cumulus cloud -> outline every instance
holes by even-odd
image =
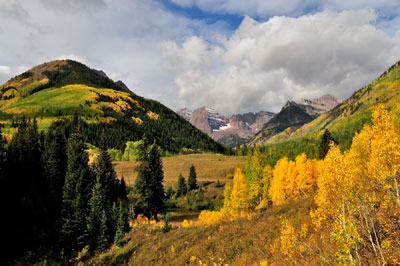
[[[263,1],[250,0],[245,3],[232,0],[223,2],[207,0],[201,1],[206,6],[214,6],[216,13],[222,5],[227,10],[248,10],[248,15],[235,31],[223,21],[212,22],[170,10],[160,0],[90,0],[86,1],[70,0],[0,0],[0,16],[5,18],[0,26],[0,65],[9,67],[0,69],[0,84],[22,71],[29,67],[59,58],[68,58],[80,61],[92,68],[104,70],[112,79],[124,81],[132,91],[140,95],[157,100],[175,110],[182,107],[196,108],[202,105],[208,105],[227,115],[247,111],[270,110],[277,111],[287,100],[316,97],[328,92],[344,98],[373,79],[399,58],[399,43],[398,18],[387,20],[382,25],[379,10],[337,11],[332,7],[332,11],[315,12],[328,4],[322,4],[309,15],[292,17],[276,16],[263,22],[252,20],[251,15],[257,17],[257,13],[282,12],[281,3],[286,3],[287,13],[300,14],[314,1],[284,0],[264,5],[273,11],[265,11],[259,6]],[[198,0],[179,0],[179,5],[190,7],[199,4]],[[29,18],[27,23],[21,23],[22,17]],[[393,0],[387,0],[389,7]],[[373,1],[366,0],[371,6]]]
[[[198,37],[189,37],[181,44],[171,41],[162,43],[163,54],[166,62],[172,62],[171,68],[176,76],[175,83],[179,91],[179,100],[182,106],[194,107],[204,105],[209,105],[226,114],[246,111],[269,110],[278,111],[287,100],[318,97],[325,93],[331,93],[343,99],[347,98],[357,89],[369,82],[400,58],[400,37],[391,37],[371,24],[377,17],[373,10],[344,11],[343,12],[326,11],[297,18],[283,17],[274,17],[265,22],[258,22],[249,17],[245,18],[239,27],[231,37],[218,36],[215,42],[208,42]]]
[[[161,101],[172,108],[177,106],[177,92],[173,84],[174,79],[165,67],[158,44],[165,40],[173,40],[182,41],[187,36],[198,34],[205,38],[218,33],[227,34],[227,25],[219,22],[212,24],[199,20],[193,20],[184,16],[170,11],[158,0],[137,1],[127,0],[77,1],[58,0],[54,1],[44,0],[38,1],[20,0],[21,7],[29,12],[30,21],[36,28],[27,27],[14,18],[2,22],[0,32],[0,48],[2,52],[0,58],[0,65],[7,65],[15,69],[19,65],[33,66],[59,58],[68,58],[81,61],[91,67],[104,70],[111,78],[123,80],[131,90],[140,95]],[[0,83],[5,82],[11,76],[0,76]],[[93,5],[99,2],[104,3],[103,8],[97,8]],[[79,11],[79,5],[86,5],[81,12],[73,12],[74,8]]]

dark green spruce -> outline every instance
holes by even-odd
[[[190,168],[188,180],[188,190],[193,190],[197,189],[198,185],[197,184],[197,178],[196,171],[194,166],[193,164]]]
[[[144,141],[140,146],[140,153],[138,161],[141,163],[135,168],[138,174],[134,186],[134,192],[137,196],[136,206],[142,211],[145,216],[149,218],[154,217],[157,221],[157,214],[163,212],[165,208],[164,204],[165,194],[162,182],[164,177],[161,159],[157,144],[152,144],[148,153],[148,141]]]
[[[186,195],[187,191],[187,188],[185,179],[181,173],[178,178],[178,181],[176,195],[178,197]]]

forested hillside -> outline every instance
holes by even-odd
[[[0,119],[3,124],[3,133],[9,140],[16,131],[16,126],[22,117],[37,118],[39,130],[47,130],[53,121],[65,118],[71,118],[75,115],[83,117],[86,122],[82,127],[86,141],[98,146],[100,133],[104,132],[107,148],[123,149],[127,140],[133,141],[141,139],[144,134],[151,140],[156,142],[163,149],[175,153],[185,148],[197,151],[205,151],[224,152],[223,147],[215,142],[204,133],[194,127],[174,112],[158,102],[138,96],[130,91],[120,82],[116,83],[107,77],[103,72],[91,69],[80,63],[70,60],[60,60],[47,63],[34,67],[0,86]]]

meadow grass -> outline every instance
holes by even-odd
[[[182,173],[186,180],[187,180],[190,167],[193,164],[196,170],[198,183],[211,182],[216,182],[219,178],[220,181],[225,183],[227,174],[233,173],[234,169],[244,165],[246,158],[245,156],[228,156],[217,154],[191,154],[187,155],[182,155],[171,157],[162,158],[164,173],[164,185],[166,189],[170,185],[175,188],[179,174]],[[134,169],[137,164],[136,162],[126,161],[114,162],[116,172],[120,179],[122,175],[128,184],[132,186],[137,175]]]

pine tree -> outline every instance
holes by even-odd
[[[172,197],[175,193],[175,192],[172,187],[173,186],[169,186],[166,192],[166,195],[167,199],[171,199]]]
[[[152,177],[151,188],[153,193],[151,201],[151,214],[157,221],[157,213],[161,213],[165,210],[164,201],[166,199],[163,184],[164,175],[162,163],[161,158],[158,147],[154,142],[150,150],[149,159],[150,172]]]
[[[193,164],[190,168],[188,180],[188,190],[193,190],[197,189],[198,185],[197,187],[197,180],[196,171],[194,166]]]
[[[97,240],[97,249],[100,251],[104,251],[108,249],[110,245],[108,230],[108,223],[109,223],[106,212],[104,209],[101,213],[100,220],[100,227],[99,234]]]
[[[31,122],[23,118],[19,124],[17,132],[10,141],[7,151],[7,165],[5,169],[9,177],[7,190],[13,191],[12,195],[8,195],[7,202],[12,205],[12,212],[7,214],[7,218],[13,221],[10,229],[14,228],[13,232],[14,234],[13,238],[18,239],[18,246],[19,250],[23,250],[37,246],[44,242],[49,229],[50,220],[47,214],[51,203],[47,199],[48,191],[46,181],[43,175],[41,160],[41,151],[39,141],[39,135],[36,121]],[[26,223],[26,217],[29,217],[29,223]]]
[[[320,159],[324,159],[326,156],[330,148],[331,143],[337,144],[333,137],[328,129],[326,129],[323,134],[319,148],[319,157]]]
[[[67,165],[66,146],[65,140],[58,128],[57,130],[49,130],[45,138],[44,143],[44,148],[42,156],[43,169],[44,175],[46,178],[49,189],[49,200],[52,204],[52,208],[51,212],[58,216],[62,201],[62,191],[65,181],[65,177],[67,169]]]
[[[178,178],[178,183],[177,187],[176,196],[178,197],[186,195],[187,191],[187,188],[185,179],[181,173]]]
[[[157,213],[164,211],[164,205],[165,195],[163,185],[163,172],[161,158],[156,144],[152,145],[149,153],[147,153],[148,147],[147,141],[144,140],[142,145],[140,145],[139,160],[141,163],[136,168],[138,175],[135,181],[134,191],[138,198],[136,203],[141,209],[144,215],[149,218],[153,216],[157,221]]]
[[[127,211],[122,202],[120,202],[120,206],[119,209],[117,222],[116,227],[116,232],[114,240],[114,244],[119,245],[117,246],[121,246],[126,242],[123,240],[126,230],[127,232]]]
[[[62,221],[61,234],[63,245],[67,250],[76,247],[82,247],[86,244],[84,239],[85,233],[87,227],[86,222],[86,218],[88,214],[88,203],[93,187],[93,176],[88,165],[88,155],[86,151],[86,147],[83,141],[83,136],[78,131],[71,135],[67,145],[67,154],[68,158],[67,169],[63,191],[62,216]]]
[[[116,173],[112,165],[111,158],[106,149],[104,135],[102,135],[101,140],[100,149],[100,153],[95,164],[95,170],[96,178],[101,185],[103,190],[105,199],[108,201],[114,201],[117,199],[117,195],[118,185],[116,177]],[[107,203],[105,201],[103,208],[105,208]]]
[[[100,223],[102,212],[105,211],[104,207],[106,202],[104,189],[98,179],[92,191],[92,196],[89,202],[89,206],[90,210],[87,220],[87,233],[86,231],[89,247],[93,250],[97,249],[98,242],[97,240],[100,233]]]

